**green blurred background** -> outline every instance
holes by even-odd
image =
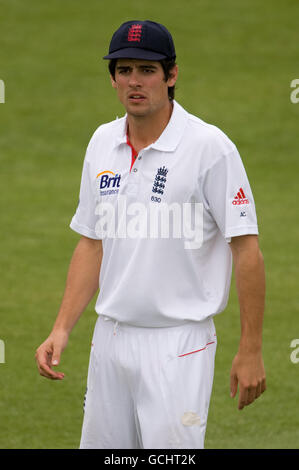
[[[261,398],[241,411],[237,410],[237,400],[229,397],[229,377],[231,362],[238,348],[239,334],[239,311],[234,282],[227,310],[215,319],[218,336],[215,376],[206,437],[206,448],[298,448],[299,436],[298,384],[299,365],[290,361],[292,339],[299,337],[298,312],[299,236],[297,191],[298,187],[299,104],[293,104],[290,99],[292,79],[298,78],[299,4],[297,0],[227,0],[149,1],[51,0],[0,0],[0,77],[6,84],[6,103],[0,104],[1,230],[0,338],[5,342],[5,363],[0,365],[0,448],[78,448],[91,337],[96,317],[93,300],[73,331],[59,368],[67,374],[63,382],[51,382],[38,375],[34,358],[35,350],[50,332],[61,301],[69,260],[79,237],[68,226],[77,205],[83,158],[88,141],[97,126],[124,114],[110,85],[106,61],[102,60],[113,32],[121,23],[130,19],[150,19],[165,24],[174,36],[180,70],[176,98],[188,111],[221,128],[237,145],[247,171],[255,198],[260,230],[260,243],[267,271],[267,303],[264,326],[264,359],[267,376],[267,391]]]

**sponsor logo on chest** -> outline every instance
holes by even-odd
[[[96,176],[98,190],[101,196],[106,195],[117,194],[119,190],[121,178],[121,174],[112,172],[113,171],[107,170],[102,172],[101,172]]]

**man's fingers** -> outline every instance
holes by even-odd
[[[40,375],[44,376],[44,377],[52,379],[56,379],[61,380],[64,376],[64,374],[60,372],[56,372],[52,370],[50,366],[45,362],[42,362],[38,363],[38,368]]]
[[[238,386],[238,380],[236,375],[235,374],[231,374],[230,379],[230,395],[233,399],[236,395]]]
[[[57,366],[58,365],[60,361],[60,357],[61,351],[59,350],[54,350],[52,357],[52,359],[51,364],[55,366]]]
[[[260,382],[256,388],[255,399],[256,399],[261,395],[262,391],[262,383]]]
[[[64,374],[60,372],[56,372],[51,369],[47,364],[40,364],[39,367],[39,374],[47,378],[55,380],[61,380],[64,378]]]
[[[263,393],[266,389],[266,380],[267,379],[263,378],[261,386],[261,393]]]
[[[60,372],[56,372],[49,370],[41,368],[39,372],[41,376],[43,376],[49,379],[56,380],[61,380],[64,378],[64,374]]]
[[[258,392],[258,384],[256,385],[251,386],[248,388],[247,397],[247,401],[246,406],[252,403],[256,398],[256,396]]]
[[[248,392],[247,388],[243,386],[240,383],[239,394],[238,409],[241,410],[246,406],[248,399]]]
[[[265,380],[262,381],[256,384],[243,386],[240,385],[240,387],[239,402],[238,407],[240,410],[254,402],[266,389],[266,387]]]
[[[60,372],[57,372],[53,371],[51,367],[52,363],[52,352],[46,349],[41,348],[43,349],[38,349],[36,352],[35,357],[40,375],[41,375],[49,379],[56,380],[61,380],[64,378],[64,374]]]

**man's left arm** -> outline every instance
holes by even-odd
[[[239,386],[239,397],[238,408],[241,409],[250,404],[264,392],[266,388],[266,383],[265,372],[262,355],[262,337],[263,321],[265,301],[265,273],[263,257],[259,247],[258,239],[257,235],[245,235],[243,236],[233,237],[230,244],[232,252],[235,272],[236,285],[240,307],[240,314],[241,332],[239,348],[232,364],[230,380],[231,397],[235,397]]]

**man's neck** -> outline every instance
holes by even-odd
[[[157,140],[163,132],[167,125],[171,117],[173,109],[173,103],[169,101],[169,106],[161,111],[158,116],[157,114],[149,116],[135,116],[128,114],[127,118],[127,122],[128,126],[127,131],[129,139],[134,148],[138,153],[144,148],[148,146]]]

